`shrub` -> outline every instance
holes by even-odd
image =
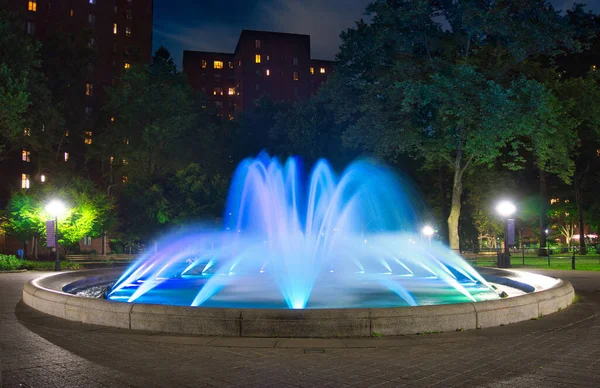
[[[24,269],[31,270],[54,270],[55,262],[53,261],[39,261],[21,260],[15,256],[11,255],[0,255],[0,271],[12,271]],[[81,268],[79,264],[68,261],[61,261],[61,269],[66,270],[75,270]]]
[[[11,255],[0,255],[0,271],[12,271],[21,269],[21,260],[16,257],[17,256]]]

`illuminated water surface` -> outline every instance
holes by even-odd
[[[125,271],[109,292],[108,299],[119,301],[212,307],[281,308],[297,309],[321,308],[393,307],[468,302],[498,298],[496,292],[466,261],[441,244],[429,242],[417,234],[423,224],[414,209],[410,186],[386,168],[366,160],[353,162],[340,176],[336,176],[326,161],[319,161],[305,180],[299,159],[289,158],[284,165],[263,152],[257,158],[244,160],[238,167],[231,185],[222,229],[180,233],[160,241],[158,251],[144,254]]]

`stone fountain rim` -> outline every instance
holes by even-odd
[[[504,325],[534,319],[557,312],[569,306],[574,298],[574,289],[568,281],[561,280],[551,288],[505,299],[469,303],[387,308],[352,308],[287,310],[283,309],[213,308],[117,302],[109,300],[88,298],[62,292],[65,285],[88,278],[114,278],[115,273],[123,269],[107,269],[64,272],[40,277],[25,284],[23,290],[23,302],[36,310],[66,320],[125,329],[189,335],[240,337],[299,337],[312,338],[391,336],[436,332],[459,331]],[[515,272],[507,270],[494,270],[510,274]]]

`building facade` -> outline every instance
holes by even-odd
[[[152,51],[153,0],[0,0],[0,7],[15,13],[23,19],[23,31],[37,38],[42,44],[42,52],[46,44],[51,49],[53,55],[45,58],[47,63],[42,63],[42,70],[49,66],[59,67],[73,62],[76,58],[68,57],[63,43],[70,40],[81,46],[80,39],[86,39],[82,46],[89,48],[91,61],[77,78],[76,84],[69,86],[67,93],[72,94],[65,130],[65,139],[57,153],[65,164],[71,164],[71,169],[78,169],[85,158],[86,147],[93,143],[101,114],[101,108],[106,98],[105,89],[117,82],[123,71],[135,64],[151,62]],[[5,184],[0,195],[1,202],[5,201],[12,190],[20,188],[27,189],[33,185],[43,183],[51,179],[50,173],[44,171],[44,167],[36,157],[35,150],[25,146],[1,162],[0,175]],[[44,131],[43,127],[24,129],[24,137],[35,131]]]
[[[310,35],[247,30],[242,30],[234,53],[222,53],[191,51],[184,51],[183,60],[183,68],[192,87],[205,93],[220,115],[231,118],[237,113],[249,109],[254,106],[259,98],[267,97],[275,101],[293,102],[305,99],[316,92],[333,70],[333,61],[310,59]]]

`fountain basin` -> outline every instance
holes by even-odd
[[[496,285],[522,290],[519,295],[503,299],[478,302],[410,307],[380,308],[305,309],[301,310],[275,309],[221,308],[195,307],[117,302],[103,299],[82,297],[63,291],[89,288],[113,282],[121,275],[121,269],[102,269],[61,273],[42,277],[26,283],[23,290],[23,302],[38,311],[67,320],[126,329],[190,335],[244,337],[367,337],[376,334],[387,336],[474,329],[504,325],[528,320],[559,311],[569,306],[574,299],[574,288],[566,281],[520,271],[489,269],[480,270],[485,279]]]

